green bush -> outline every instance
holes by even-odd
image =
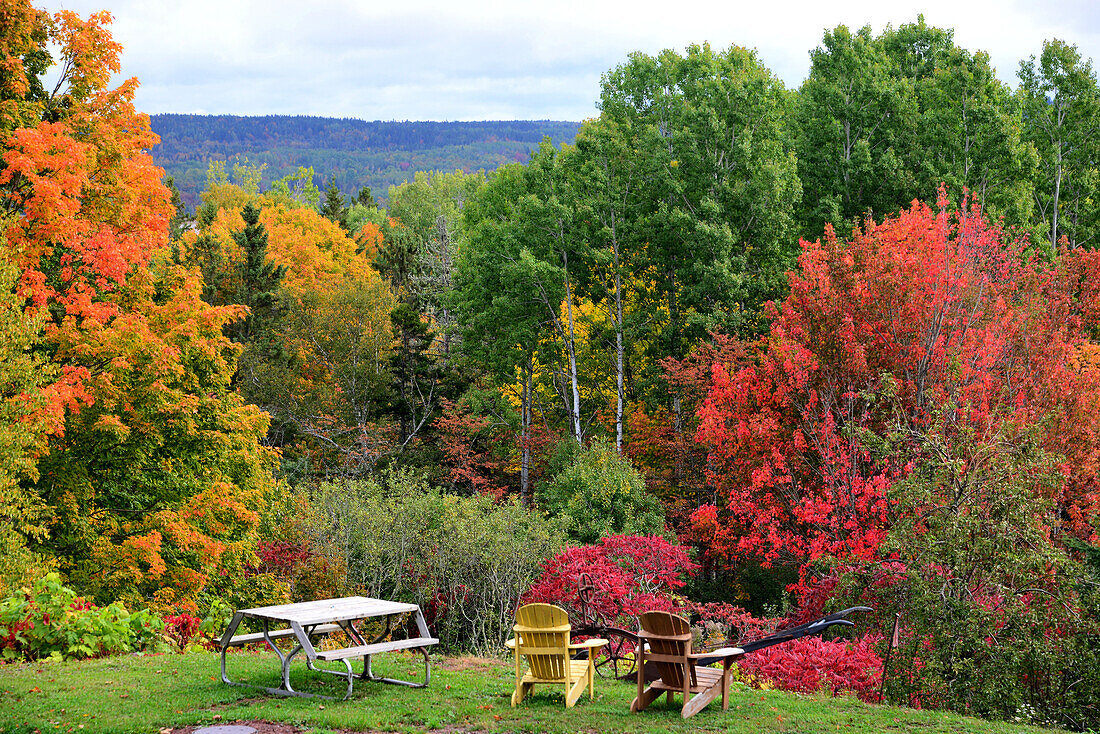
[[[378,480],[347,481],[322,485],[308,493],[312,551],[325,554],[335,567],[346,568],[346,587],[372,597],[420,603],[443,646],[454,650],[495,651],[509,633],[518,600],[542,570],[542,563],[562,545],[560,525],[513,502],[495,503],[489,496],[454,496],[428,486],[423,479],[409,472],[391,471]]]
[[[644,479],[627,458],[619,454],[610,442],[598,438],[584,449],[572,449],[564,454],[564,466],[539,492],[539,504],[553,517],[561,517],[570,540],[583,544],[592,544],[610,535],[661,535],[665,533],[664,516],[659,499],[647,493]]]
[[[99,608],[63,585],[57,573],[49,573],[35,581],[32,587],[23,589],[0,601],[0,657],[7,659],[30,658],[89,658],[144,649],[162,649],[164,622],[155,614],[145,610],[132,616],[120,602]]]
[[[904,479],[895,483],[890,492],[898,507],[921,508],[902,515],[891,528],[883,546],[888,561],[838,569],[831,574],[836,584],[829,604],[832,609],[864,603],[875,608],[873,625],[889,642],[892,620],[900,613],[899,647],[891,650],[884,692],[891,701],[930,708],[946,708],[972,715],[1081,729],[1100,729],[1100,574],[1094,564],[1081,563],[1075,556],[1091,557],[1091,545],[1069,543],[1050,532],[1049,519],[1055,516],[1050,498],[1061,480],[1056,458],[1042,451],[1033,432],[1015,432],[1003,427],[990,440],[965,430],[928,434],[922,438],[923,456]]]

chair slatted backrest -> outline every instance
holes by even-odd
[[[640,621],[642,642],[649,644],[649,651],[645,653],[645,659],[656,666],[662,680],[666,685],[682,689],[685,675],[689,670],[692,678],[691,685],[695,685],[694,665],[689,664],[688,656],[691,652],[691,644],[692,636],[689,623],[683,617],[662,611],[651,611],[640,614]]]
[[[562,680],[566,679],[569,656],[568,649],[571,628],[567,612],[559,607],[547,604],[537,603],[521,607],[517,612],[517,622],[513,629],[517,639],[517,651],[527,658],[533,676],[550,680]]]

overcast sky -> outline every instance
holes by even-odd
[[[854,29],[870,23],[875,32],[914,20],[921,11],[930,25],[954,29],[957,45],[988,52],[1000,78],[1014,86],[1019,60],[1040,52],[1043,40],[1058,37],[1076,45],[1087,59],[1100,56],[1100,2],[1093,0],[930,0],[923,2],[800,0],[635,0],[631,2],[592,0],[294,0],[50,0],[34,3],[51,11],[63,8],[83,14],[106,9],[114,15],[113,35],[123,46],[122,75],[140,79],[137,107],[147,113],[270,114],[307,115],[389,120],[583,119],[595,116],[601,74],[623,62],[632,50],[648,53],[705,42],[721,50],[733,44],[757,49],[760,59],[790,87],[798,87],[809,71],[809,51],[820,44],[823,30],[843,23]]]

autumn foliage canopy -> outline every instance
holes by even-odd
[[[935,422],[945,423],[948,434],[968,431],[991,440],[998,430],[1020,431],[1037,425],[1045,448],[1060,456],[1064,481],[1049,491],[1057,513],[1049,532],[1091,538],[1100,507],[1096,481],[1100,386],[1096,348],[1089,340],[1097,315],[1095,253],[1065,252],[1052,264],[983,216],[978,206],[965,200],[954,210],[942,190],[937,209],[918,203],[881,223],[870,221],[846,243],[828,229],[824,240],[804,242],[788,299],[771,308],[772,325],[755,358],[713,366],[711,391],[700,409],[699,439],[710,449],[710,477],[723,500],[699,509],[693,516],[694,527],[714,555],[802,563],[824,556],[864,560],[877,557],[885,535],[900,514],[920,512],[921,508],[899,506],[890,489],[922,459],[921,438]]]
[[[67,10],[51,15],[16,0],[0,3],[6,34],[19,48],[6,48],[0,116],[3,150],[0,189],[4,267],[14,270],[13,294],[25,304],[21,319],[35,328],[27,346],[39,361],[37,384],[3,396],[31,435],[25,443],[37,463],[9,480],[22,481],[21,504],[39,509],[16,518],[15,531],[44,544],[61,568],[87,592],[112,598],[137,592],[167,604],[194,597],[216,572],[246,560],[259,518],[253,508],[271,482],[271,457],[257,445],[267,426],[265,415],[228,389],[238,353],[221,329],[244,314],[239,307],[212,307],[201,299],[202,285],[196,274],[166,263],[170,197],[147,150],[157,142],[146,116],[134,110],[135,78],[110,88],[110,76],[119,70],[119,48],[107,29],[111,15],[99,12],[85,20]],[[52,61],[48,44],[57,49],[62,77],[50,94],[37,79]],[[0,524],[13,518],[10,505],[0,502]],[[31,573],[27,556],[15,561]]]

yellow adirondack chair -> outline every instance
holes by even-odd
[[[520,703],[535,684],[553,684],[564,685],[565,703],[567,708],[573,707],[583,691],[588,688],[590,699],[594,697],[594,651],[609,643],[602,639],[591,639],[581,643],[572,644],[570,640],[570,626],[567,611],[554,605],[537,603],[527,605],[518,609],[514,628],[515,637],[505,642],[506,646],[514,651],[516,680],[511,702],[513,707]],[[572,660],[572,654],[587,649],[586,659]],[[521,672],[521,658],[527,658],[528,670],[525,674]]]

